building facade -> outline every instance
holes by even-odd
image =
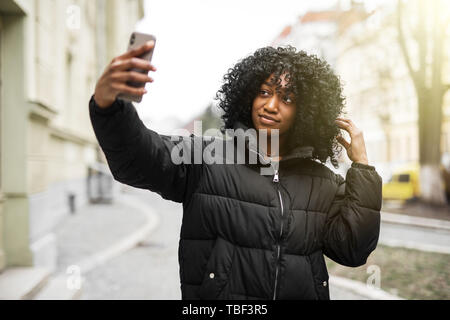
[[[418,111],[416,93],[399,45],[396,24],[396,2],[392,2],[371,12],[366,12],[360,4],[345,11],[339,9],[320,12],[308,12],[299,18],[297,24],[287,27],[274,42],[275,45],[291,44],[302,50],[315,54],[328,61],[342,80],[346,102],[346,116],[354,120],[357,126],[363,129],[369,159],[377,168],[384,180],[388,179],[395,168],[399,165],[412,162],[418,162],[419,155],[418,126]],[[448,92],[444,99],[441,148],[442,153],[450,153],[450,96]],[[450,73],[450,42],[447,38],[444,51],[446,55],[443,74],[448,77]],[[349,165],[350,161],[343,151],[341,160],[345,167]]]
[[[98,161],[102,156],[90,125],[88,113],[88,101],[94,90],[96,81],[111,59],[126,50],[128,38],[138,20],[143,17],[143,5],[141,0],[98,0],[94,1],[42,0],[2,0],[0,4],[0,210],[0,271],[12,266],[41,266],[53,270],[56,263],[56,238],[53,231],[56,225],[75,208],[87,203],[87,181],[88,167]]]
[[[368,155],[370,160],[376,165],[385,181],[395,168],[402,165],[419,161],[418,108],[417,98],[413,82],[408,70],[399,44],[396,17],[397,13],[395,4],[390,3],[380,9],[371,16],[356,23],[339,36],[338,57],[336,64],[336,70],[343,80],[348,113],[364,131]],[[450,97],[448,93],[444,99],[440,148],[442,154],[448,153],[450,149]],[[445,42],[443,72],[448,78],[450,55],[450,37]],[[414,60],[414,45],[408,48]]]

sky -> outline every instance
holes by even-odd
[[[269,45],[287,25],[294,24],[300,16],[307,11],[328,8],[336,4],[337,0],[320,0],[310,1],[286,0],[145,0],[145,17],[136,26],[136,31],[153,34],[157,39],[152,63],[158,68],[157,72],[151,74],[155,82],[147,85],[148,94],[144,96],[142,103],[137,106],[137,110],[147,126],[152,125],[167,134],[174,128],[178,128],[203,112],[209,103],[213,101],[215,94],[221,86],[223,75],[239,60],[253,53],[256,49]],[[348,1],[341,0],[341,4]]]

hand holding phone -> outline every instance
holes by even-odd
[[[95,90],[94,99],[97,105],[101,108],[107,108],[111,106],[117,97],[127,101],[141,102],[143,95],[148,92],[144,88],[146,83],[153,82],[152,78],[148,76],[148,72],[153,71],[157,69],[150,63],[155,45],[155,37],[150,35],[141,36],[142,34],[135,33],[131,36],[129,49],[126,53],[113,59],[97,82]]]
[[[133,50],[137,49],[143,45],[151,41],[156,44],[156,39],[153,35],[135,32],[133,32],[130,38],[128,50],[129,52]],[[127,93],[122,93],[117,96],[121,99],[127,101],[141,102],[142,98],[142,95],[135,95]],[[150,51],[147,51],[136,57],[143,60],[150,64],[151,62],[154,50],[154,46]],[[145,87],[145,83],[140,82],[131,80],[127,81],[127,85],[136,88],[141,88]],[[127,71],[138,72],[144,74],[149,73],[145,69],[133,68]]]

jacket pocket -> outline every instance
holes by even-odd
[[[199,290],[199,295],[201,299],[206,299],[210,300],[219,299],[226,299],[228,295],[226,288],[228,287],[230,274],[233,262],[235,250],[236,250],[234,245],[221,237],[218,237],[214,245],[207,263],[201,286]]]

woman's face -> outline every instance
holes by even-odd
[[[272,129],[279,129],[279,136],[282,137],[290,130],[295,120],[296,110],[296,106],[293,94],[287,95],[284,90],[287,85],[286,74],[285,74],[280,77],[281,81],[281,89],[277,90],[276,82],[270,80],[274,80],[272,75],[263,83],[256,97],[253,102],[252,111],[252,118],[254,126],[256,130],[263,129],[267,129],[269,137]]]

